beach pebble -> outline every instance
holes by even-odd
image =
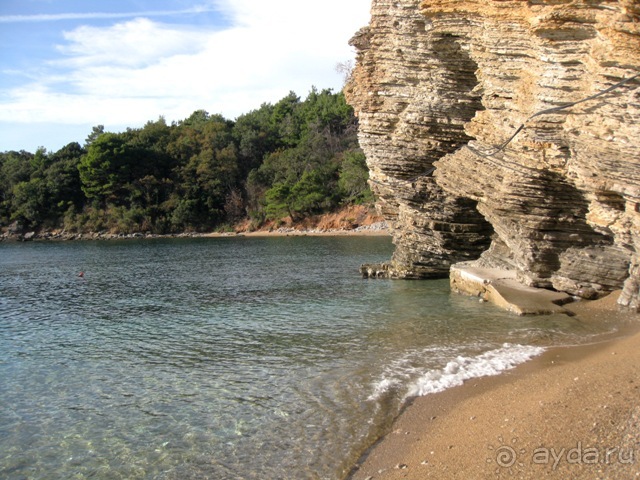
[[[396,469],[407,469],[408,467],[408,465],[404,464],[398,464],[396,467]]]

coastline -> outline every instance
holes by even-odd
[[[226,230],[206,232],[185,232],[165,234],[158,234],[142,232],[122,233],[114,233],[106,231],[94,232],[68,232],[62,229],[35,231],[0,231],[0,242],[53,241],[98,240],[152,239],[163,238],[199,238],[244,237],[325,236],[391,236],[386,221],[369,206],[365,205],[353,205],[334,212],[311,216],[294,222],[288,217],[281,222],[277,224],[272,221],[266,223],[257,229],[253,230],[250,222],[246,220],[230,227]]]
[[[264,237],[309,236],[390,236],[388,229],[381,221],[380,224],[374,224],[362,226],[355,228],[332,228],[328,229],[308,228],[284,228],[249,231],[227,232],[187,232],[172,234],[149,234],[145,233],[115,234],[101,232],[79,233],[56,233],[48,232],[40,233],[30,232],[24,235],[0,236],[0,243],[4,242],[59,241],[88,241],[142,239],[183,238],[207,238]]]
[[[206,237],[266,237],[301,236],[389,236],[391,235],[383,221],[378,224],[374,224],[350,229],[341,228],[335,229],[306,229],[282,228],[271,230],[261,230],[233,233],[213,233],[202,235]]]
[[[579,317],[591,320],[616,318],[622,326],[618,332],[604,336],[589,344],[551,348],[538,357],[498,376],[474,379],[443,392],[412,399],[394,422],[390,432],[380,439],[361,459],[348,478],[354,480],[448,478],[454,479],[499,478],[631,478],[640,475],[640,326],[638,314],[616,310],[617,293],[597,301],[577,303],[569,308]]]

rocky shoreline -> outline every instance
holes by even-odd
[[[92,232],[84,233],[60,231],[46,231],[40,232],[32,231],[24,233],[14,232],[5,232],[0,235],[0,242],[60,241],[120,240],[135,239],[182,238],[201,238],[247,236],[268,236],[307,235],[333,235],[388,234],[387,222],[381,221],[368,225],[363,225],[352,228],[301,228],[289,227],[271,228],[251,231],[211,232],[185,232],[170,234],[157,234],[141,232],[127,233]]]
[[[58,241],[101,240],[140,239],[163,238],[177,238],[204,237],[209,234],[186,232],[175,234],[156,234],[137,232],[128,234],[122,233],[95,232],[81,233],[76,232],[54,231],[37,232],[32,231],[25,233],[3,233],[0,237],[0,242],[10,241],[17,242],[44,241]]]
[[[16,222],[6,227],[0,229],[0,242],[59,241],[116,240],[137,239],[178,238],[198,238],[248,236],[324,235],[389,235],[389,225],[374,209],[371,205],[352,205],[334,212],[310,216],[294,222],[288,217],[278,222],[268,221],[256,229],[247,218],[238,223],[216,231],[203,232],[189,231],[175,233],[161,234],[146,232],[116,232],[105,230],[94,232],[86,232],[68,231],[63,228],[44,229],[38,230],[25,227]]]

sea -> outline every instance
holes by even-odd
[[[498,374],[534,357],[551,346],[581,343],[617,327],[608,323],[592,324],[564,315],[519,317],[470,297],[450,293],[448,281],[364,280],[359,273],[360,264],[388,260],[394,248],[389,237],[353,236],[237,237],[57,242],[0,243],[0,479],[344,479],[366,449],[388,431],[407,400],[446,389],[474,377]]]

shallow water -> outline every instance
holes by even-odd
[[[386,429],[406,396],[443,389],[467,377],[500,372],[538,353],[544,346],[579,342],[616,325],[592,325],[564,316],[519,318],[471,298],[450,294],[447,281],[372,281],[359,278],[359,264],[384,260],[392,254],[391,241],[384,237],[287,237],[279,238],[233,238],[57,243],[0,244],[0,478],[289,479],[341,479],[366,447]]]

